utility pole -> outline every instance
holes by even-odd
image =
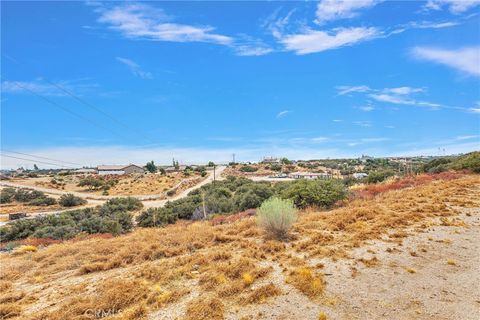
[[[213,184],[215,184],[216,176],[216,170],[215,172],[216,165],[214,164],[213,168],[214,172],[213,179]]]

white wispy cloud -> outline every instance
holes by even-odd
[[[238,36],[238,38],[233,46],[235,53],[240,56],[261,56],[271,53],[275,50],[260,39],[256,38],[243,34]]]
[[[358,126],[368,128],[366,127],[371,127],[372,125],[371,121],[354,121],[353,124]]]
[[[322,143],[326,142],[330,140],[330,138],[322,136],[318,137],[316,137],[309,139],[314,143]]]
[[[316,18],[315,22],[318,24],[322,24],[331,21],[342,19],[352,18],[358,15],[361,10],[373,7],[381,1],[375,0],[358,0],[354,1],[350,0],[323,0],[318,3],[316,13]]]
[[[440,10],[444,7],[448,7],[449,11],[454,14],[459,14],[463,13],[476,6],[480,4],[480,0],[430,0],[425,4],[424,8],[428,10]]]
[[[381,93],[383,94],[369,94],[368,96],[373,99],[381,102],[385,102],[395,104],[410,105],[423,107],[438,108],[442,107],[442,105],[435,103],[424,101],[419,101],[415,99],[409,98],[408,96],[402,95],[396,95]]]
[[[55,86],[43,81],[39,78],[32,81],[3,81],[1,84],[1,92],[13,94],[28,93],[35,92],[35,93],[47,96],[66,96],[67,94]],[[75,80],[67,80],[55,81],[55,84],[69,91],[80,95],[83,93],[90,92],[99,87],[98,84],[88,82],[87,79],[79,79]]]
[[[425,29],[440,29],[447,28],[459,25],[460,23],[456,21],[435,22],[431,21],[422,21],[418,22],[412,22],[408,25],[412,28]]]
[[[128,67],[131,73],[137,77],[144,79],[153,79],[153,75],[149,72],[143,71],[141,67],[138,64],[132,60],[125,58],[120,57],[116,57],[116,60],[122,63]]]
[[[353,93],[353,92],[365,94],[366,97],[381,102],[403,105],[409,105],[422,107],[439,108],[447,108],[464,110],[464,108],[442,106],[441,104],[416,99],[413,95],[420,93],[425,93],[426,89],[406,86],[380,89],[374,89],[364,85],[358,86],[338,86],[336,87],[338,95],[344,95],[348,93]],[[358,108],[364,111],[369,111],[373,110],[373,106],[367,106]]]
[[[367,92],[371,90],[368,86],[362,85],[358,86],[337,86],[336,88],[338,92],[336,93],[339,95],[345,95],[349,93],[358,92]]]
[[[360,106],[362,107],[358,107],[358,109],[363,110],[361,111],[369,112],[374,110],[375,108],[372,106]]]
[[[329,31],[325,31],[306,29],[303,33],[286,35],[282,36],[279,40],[285,47],[286,50],[293,51],[299,55],[310,54],[352,45],[365,41],[373,39],[381,35],[381,32],[377,29],[373,27],[352,27],[350,28],[337,28]]]
[[[109,25],[110,28],[118,31],[128,38],[145,39],[159,41],[184,42],[206,42],[215,43],[223,45],[229,45],[233,43],[233,38],[220,34],[214,33],[214,28],[210,26],[198,26],[169,22],[173,19],[167,15],[160,9],[144,4],[128,4],[111,7],[113,8],[100,7],[96,10],[101,15],[98,21],[105,24]]]
[[[424,92],[426,90],[423,88],[417,88],[405,86],[401,87],[391,88],[386,88],[383,90],[384,92],[396,94],[401,95],[408,95],[414,93]]]
[[[284,117],[288,114],[292,112],[289,110],[282,110],[284,111],[280,111],[276,116],[276,118],[280,118]]]
[[[465,135],[463,136],[458,136],[454,139],[457,140],[461,140],[459,141],[465,140],[469,140],[474,139],[479,137],[479,135]]]
[[[414,47],[411,51],[412,55],[416,58],[429,61],[436,63],[445,65],[470,75],[480,76],[480,45],[475,47],[469,47],[457,49],[449,49],[429,47]]]

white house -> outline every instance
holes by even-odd
[[[267,164],[274,163],[280,163],[280,159],[273,157],[264,157],[262,161],[260,162],[263,163],[269,163]]]
[[[332,178],[332,175],[327,173],[320,173],[302,172],[293,172],[288,175],[289,178],[298,179],[306,179],[310,180],[317,179],[328,179]]]
[[[132,164],[128,164],[130,165],[102,165],[97,167],[98,174],[103,175],[119,175],[135,173],[144,173],[145,171],[142,167]]]
[[[366,177],[369,175],[365,173],[353,173],[353,178],[357,179],[361,179]]]

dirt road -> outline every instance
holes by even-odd
[[[118,198],[118,196],[101,196],[93,195],[77,192],[68,192],[55,189],[33,186],[26,186],[5,181],[1,181],[0,186],[5,187],[12,187],[37,190],[53,196],[53,197],[57,198],[62,195],[68,193],[72,193],[76,196],[88,200],[88,204],[84,206],[62,210],[56,210],[40,212],[33,215],[47,215],[56,214],[72,210],[95,206],[100,205],[112,198]],[[215,171],[215,177],[213,170],[212,170],[207,178],[198,184],[190,188],[185,190],[171,198],[166,200],[165,199],[155,200],[155,198],[161,195],[139,196],[131,196],[140,200],[141,200],[145,208],[160,207],[164,206],[166,202],[182,198],[188,195],[188,193],[199,188],[204,185],[216,180],[221,180],[225,178],[221,176],[226,167],[224,166],[218,166]],[[0,222],[0,225],[7,223],[5,222]]]

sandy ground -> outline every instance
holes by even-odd
[[[404,239],[402,244],[384,241],[377,241],[353,251],[351,259],[334,262],[330,260],[311,260],[312,266],[323,261],[327,285],[326,295],[318,301],[310,300],[295,289],[285,284],[279,266],[274,266],[275,271],[274,283],[284,290],[285,294],[269,303],[251,308],[242,309],[228,315],[226,319],[236,319],[244,317],[255,319],[317,319],[322,311],[331,319],[480,319],[480,209],[462,209],[463,213],[459,218],[466,223],[468,227],[435,226],[422,233],[412,230],[410,236]],[[375,257],[380,261],[378,266],[368,267],[358,260],[362,258],[368,260]],[[413,269],[415,273],[407,272],[408,268]]]
[[[463,209],[458,219],[466,223],[466,227],[436,225],[425,230],[407,229],[409,235],[401,241],[393,241],[387,237],[382,240],[374,241],[351,252],[351,258],[334,261],[330,259],[311,259],[309,264],[313,267],[321,263],[325,266],[321,270],[325,275],[327,284],[325,294],[320,298],[311,300],[286,282],[281,267],[272,261],[265,264],[273,268],[272,276],[252,286],[252,290],[264,284],[273,283],[284,293],[264,304],[232,307],[225,315],[225,319],[318,319],[322,312],[330,319],[456,319],[469,320],[480,319],[480,208],[475,209]],[[171,305],[151,315],[150,319],[183,319],[186,304],[199,296],[192,282],[192,293],[180,302]],[[374,256],[379,262],[374,266],[368,266],[359,259],[371,260]]]

